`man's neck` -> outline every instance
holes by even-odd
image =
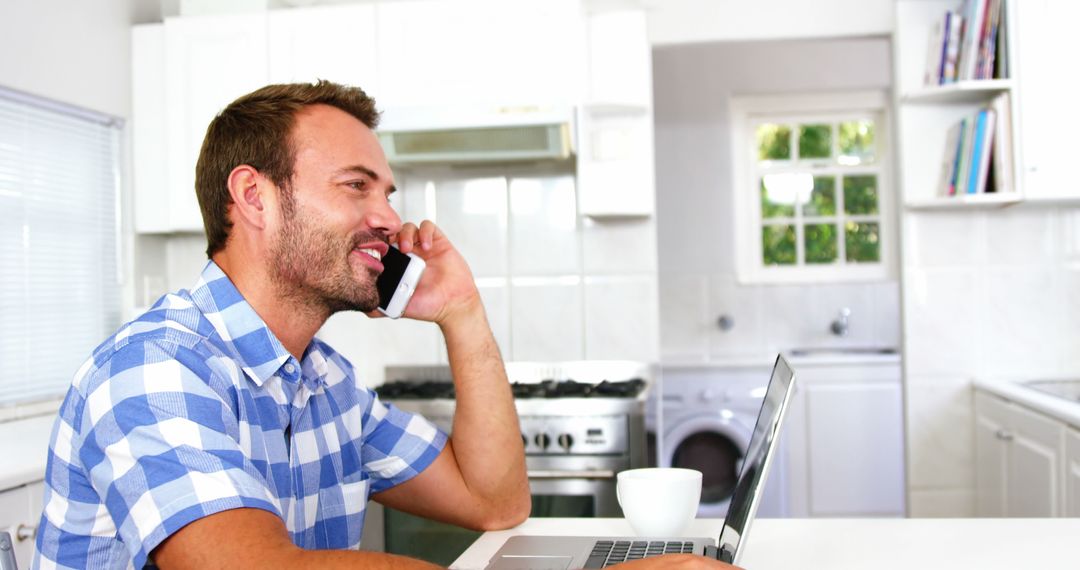
[[[329,310],[323,307],[314,306],[299,296],[280,291],[274,279],[260,266],[242,262],[236,262],[237,255],[231,255],[227,252],[218,252],[212,258],[288,352],[298,359],[302,359],[315,334],[330,316]]]

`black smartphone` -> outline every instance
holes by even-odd
[[[376,283],[379,295],[379,310],[390,318],[399,318],[403,313],[426,267],[426,263],[418,256],[412,253],[407,254],[401,253],[396,247],[391,246],[381,260],[385,270],[378,276]]]

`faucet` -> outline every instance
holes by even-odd
[[[850,309],[846,307],[840,309],[837,319],[831,322],[830,326],[830,330],[834,335],[842,337],[847,335],[849,328],[849,317],[851,313]]]

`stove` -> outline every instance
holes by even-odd
[[[554,363],[507,362],[506,367],[520,424],[506,429],[520,429],[525,451],[530,488],[533,498],[532,517],[622,517],[616,496],[616,474],[623,470],[647,466],[644,418],[645,400],[656,375],[653,365],[627,361],[578,361]],[[383,536],[383,542],[371,541],[363,547],[450,563],[477,537],[446,525],[417,518],[372,503],[364,536]],[[387,366],[385,384],[375,389],[381,399],[409,412],[419,413],[449,433],[455,407],[454,388],[448,366]],[[427,556],[420,545],[439,543],[443,558]]]

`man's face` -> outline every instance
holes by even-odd
[[[401,230],[401,220],[388,203],[388,197],[394,189],[392,174],[375,134],[356,118],[334,107],[317,104],[298,113],[291,137],[296,154],[290,190],[282,191],[280,224],[270,247],[271,275],[282,295],[316,308],[327,308],[331,313],[343,310],[372,311],[378,306],[378,293],[374,282],[383,269],[380,260],[388,247],[387,238]]]

